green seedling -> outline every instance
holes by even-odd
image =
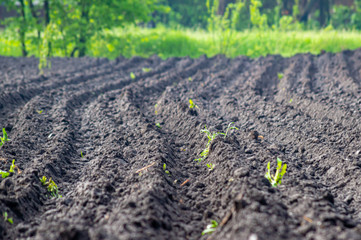
[[[157,115],[158,114],[157,110],[158,106],[158,104],[155,104],[154,109],[155,107],[155,115]]]
[[[53,181],[50,177],[48,181],[46,181],[47,179],[44,175],[40,180],[42,184],[42,185],[47,186],[48,193],[49,191],[52,197],[62,198],[61,197],[63,196],[59,195],[59,193],[58,188],[54,181]]]
[[[234,122],[231,122],[228,126],[226,132],[227,133],[218,133],[225,136],[224,137],[225,140],[229,131],[230,130],[235,129],[236,130],[240,130],[236,127],[234,126],[230,126],[235,123]]]
[[[289,102],[290,103],[294,102],[293,101],[292,97]]]
[[[206,234],[210,234],[214,232],[218,226],[218,224],[215,220],[211,220],[211,224],[207,225],[206,229],[202,232],[202,236]]]
[[[130,74],[131,79],[135,79],[136,77],[134,73],[132,71]]]
[[[195,159],[195,161],[201,162],[201,161],[206,159],[208,156],[211,144],[214,139],[219,135],[224,135],[224,138],[226,138],[230,130],[234,129],[238,130],[238,128],[231,125],[235,123],[233,122],[231,122],[228,126],[226,132],[227,133],[217,132],[213,132],[213,133],[208,130],[206,126],[205,125],[205,129],[201,130],[202,133],[206,133],[208,140],[206,147],[200,154],[201,158]]]
[[[283,78],[284,74],[282,73],[278,73],[277,76],[278,74],[278,79],[281,80]]]
[[[189,105],[190,103],[189,108],[191,109],[196,108],[200,108],[195,104],[194,103],[192,100],[193,99],[189,99]]]
[[[39,110],[38,113],[41,114],[43,113],[43,110]]]
[[[47,179],[44,175],[41,179],[40,177],[40,180],[42,184],[42,185],[46,185],[46,181]]]
[[[16,168],[15,161],[15,159],[13,159],[12,164],[10,167],[10,168],[9,172],[12,173],[14,172],[14,168]]]
[[[11,224],[13,224],[13,219],[12,218],[8,218],[8,213],[6,212],[3,213],[4,219],[4,221],[6,221],[10,223]]]
[[[191,76],[190,78],[189,76],[188,81],[190,81],[191,83],[192,79]]]
[[[152,68],[142,68],[142,71],[145,73],[152,71]]]
[[[156,123],[156,127],[157,127],[161,129],[162,128],[160,124],[161,123]]]
[[[81,150],[81,158],[84,158],[83,152]]]
[[[9,176],[9,173],[5,171],[0,170],[0,175],[1,173],[2,178],[5,178]]]
[[[9,141],[8,136],[6,132],[5,128],[2,129],[3,135],[3,137],[0,137],[1,142],[0,143],[0,147],[1,147],[6,143],[4,142],[8,142]]]
[[[265,176],[269,181],[273,187],[276,187],[281,184],[281,179],[282,181],[283,176],[286,172],[287,166],[287,164],[284,164],[282,167],[282,162],[278,157],[277,159],[277,167],[275,175],[271,175],[270,164],[270,162],[268,162],[267,167],[268,170],[267,171],[265,175]]]
[[[209,169],[211,171],[214,169],[215,165],[211,163],[207,163],[206,165]]]
[[[167,169],[166,171],[166,165],[164,162],[163,167],[163,169],[165,173],[169,176],[170,176],[170,173]]]

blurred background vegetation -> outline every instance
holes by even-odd
[[[163,58],[178,56],[198,57],[203,54],[210,56],[217,54],[224,54],[230,57],[244,55],[255,57],[271,54],[278,54],[289,56],[299,53],[309,52],[317,54],[323,50],[329,52],[336,52],[346,49],[355,49],[361,47],[361,0],[0,0],[0,55],[13,56],[36,56],[40,58],[40,68],[47,66],[47,58],[52,56],[73,57],[91,56],[115,58],[121,55],[128,57],[137,55],[147,57],[156,53]]]

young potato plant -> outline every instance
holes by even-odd
[[[42,184],[42,185],[47,186],[48,193],[49,191],[52,197],[62,198],[61,197],[63,196],[59,195],[57,184],[56,186],[55,182],[50,178],[47,182],[47,179],[44,175],[40,180]]]
[[[218,224],[215,220],[211,220],[211,224],[207,225],[206,229],[202,232],[202,236],[206,234],[210,234],[214,232],[218,226]]]
[[[9,141],[8,136],[4,127],[2,130],[3,133],[3,137],[0,137],[0,142],[1,140],[0,145],[1,148],[5,143],[6,142],[8,142]]]
[[[277,160],[277,167],[275,175],[271,175],[270,168],[270,162],[268,162],[267,167],[268,170],[267,171],[265,175],[265,176],[269,181],[273,187],[276,187],[281,184],[281,181],[283,177],[286,172],[287,166],[287,164],[284,164],[282,167],[282,162],[278,157]]]

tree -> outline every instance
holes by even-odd
[[[124,25],[126,23],[136,23],[149,21],[151,18],[151,13],[155,11],[167,11],[166,7],[162,5],[158,5],[158,0],[125,0],[121,1],[115,0],[53,0],[52,16],[51,19],[58,25],[65,42],[75,42],[74,47],[71,52],[72,57],[77,51],[79,57],[85,56],[87,49],[89,46],[89,42],[94,35],[100,33],[102,30]]]

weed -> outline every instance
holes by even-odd
[[[236,127],[234,126],[230,126],[235,123],[234,122],[231,122],[228,126],[226,132],[227,133],[218,133],[225,136],[224,137],[225,140],[229,131],[230,130],[235,129],[236,130],[240,130]]]
[[[163,169],[165,173],[169,176],[170,176],[170,173],[167,169],[166,171],[166,165],[164,162],[163,167]]]
[[[81,150],[81,158],[84,158],[83,152]]]
[[[202,232],[202,236],[206,234],[210,234],[214,232],[218,226],[218,224],[215,220],[211,220],[211,224],[207,225],[206,229]]]
[[[8,213],[6,212],[3,213],[4,219],[4,221],[6,221],[10,223],[11,224],[13,224],[13,219],[12,218],[8,218]]]
[[[189,105],[190,103],[189,108],[191,109],[196,108],[200,108],[195,104],[194,103],[192,100],[193,99],[189,99]]]
[[[142,68],[142,71],[145,73],[152,71],[152,68]]]
[[[188,80],[189,81],[191,82],[192,81],[192,77],[189,77]]]
[[[292,97],[289,102],[290,103],[294,102],[293,101]]]
[[[8,136],[6,132],[5,128],[2,129],[3,135],[3,137],[0,137],[1,142],[0,143],[0,147],[1,147],[6,143],[4,142],[8,142],[9,141]]]
[[[273,187],[276,187],[281,184],[281,179],[282,181],[283,176],[286,172],[287,166],[287,164],[284,164],[282,167],[282,162],[278,157],[277,159],[277,167],[275,175],[271,175],[270,168],[270,162],[268,162],[267,167],[268,170],[267,171],[265,175],[265,176],[269,181]]]
[[[156,127],[157,127],[161,129],[162,128],[160,124],[161,123],[156,123]]]
[[[44,175],[40,180],[42,184],[42,185],[47,186],[48,193],[49,191],[52,197],[62,198],[61,197],[63,196],[59,195],[57,184],[56,186],[55,182],[50,178],[47,182],[47,179]]]
[[[43,113],[43,110],[38,110],[38,113],[41,114]]]
[[[205,125],[205,129],[201,130],[202,133],[206,133],[208,140],[206,147],[200,154],[201,158],[195,159],[195,161],[201,162],[201,161],[206,159],[208,157],[209,151],[210,146],[213,140],[219,135],[224,135],[224,138],[226,138],[230,130],[234,129],[238,130],[238,128],[231,125],[235,123],[233,122],[231,122],[228,126],[226,132],[227,133],[217,132],[213,132],[213,133],[208,130],[206,126]]]
[[[277,76],[278,74],[278,79],[281,80],[283,78],[284,74],[282,73],[278,73]]]
[[[130,74],[131,79],[135,79],[136,77],[134,73],[132,71]]]
[[[206,165],[209,169],[211,171],[214,169],[215,165],[211,163],[207,163]]]

